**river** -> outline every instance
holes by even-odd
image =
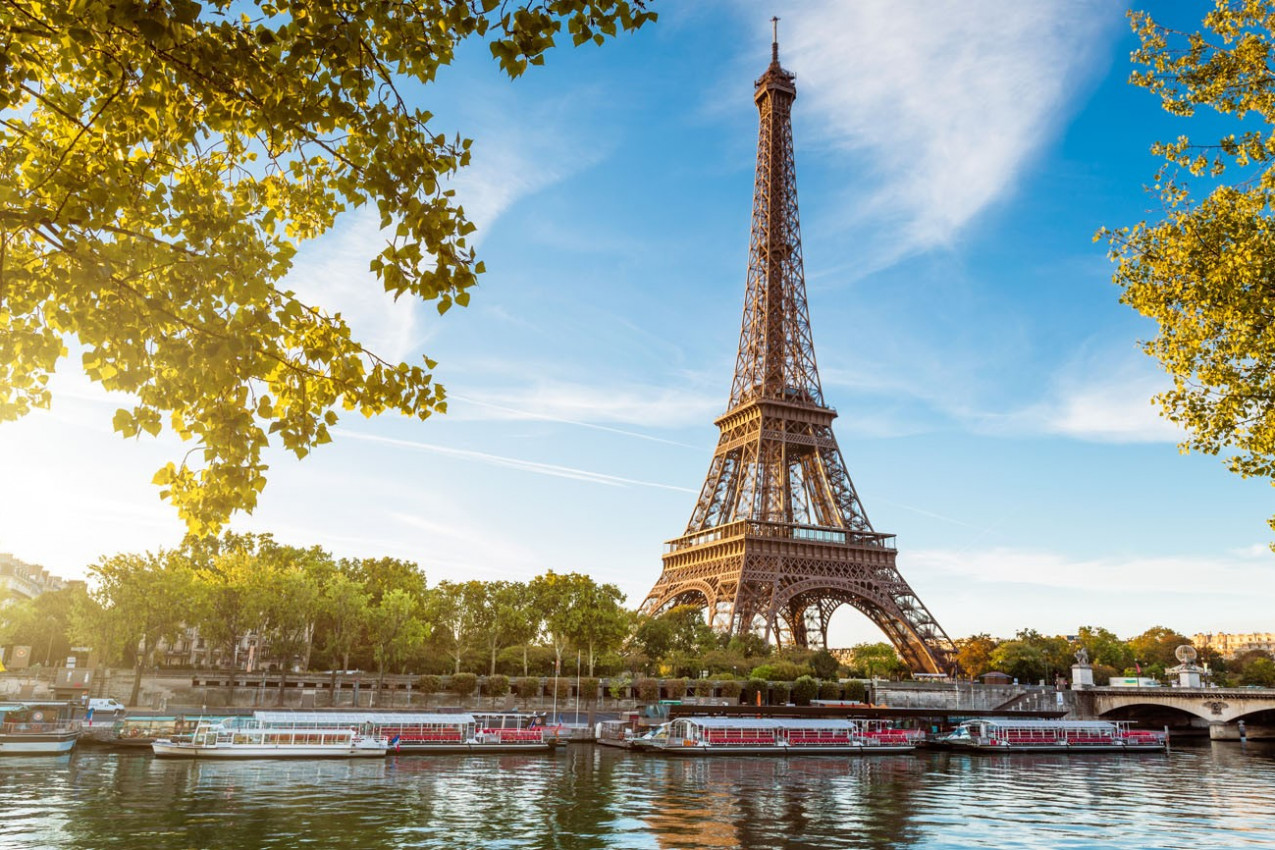
[[[554,755],[392,756],[386,760],[201,762],[157,760],[148,755],[83,749],[62,758],[0,758],[0,848],[234,848],[570,848],[1117,848],[1275,848],[1275,745],[1218,742],[1176,747],[1169,755],[977,755],[931,752],[896,756],[675,759],[576,745]]]

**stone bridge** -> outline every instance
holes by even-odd
[[[1213,739],[1239,739],[1241,730],[1240,721],[1248,738],[1275,738],[1275,689],[1233,688],[1148,688],[1096,687],[1077,692],[1077,712],[1083,716],[1136,720],[1202,729],[1206,728]]]

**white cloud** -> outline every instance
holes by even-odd
[[[993,433],[1026,434],[1050,434],[1091,441],[1125,443],[1152,442],[1181,442],[1186,436],[1183,430],[1160,415],[1160,408],[1150,400],[1168,387],[1168,380],[1145,358],[1123,360],[1109,352],[1099,355],[1082,355],[1063,367],[1055,377],[1047,397],[1023,409],[1002,415],[981,414],[975,417],[978,428]]]
[[[867,266],[882,266],[910,253],[950,242],[972,218],[1010,191],[1017,176],[1065,115],[1069,101],[1122,23],[1120,7],[1098,0],[1040,3],[947,0],[943,2],[851,3],[826,1],[789,4],[780,28],[781,62],[796,74],[801,107],[796,117],[801,129],[813,128],[818,137],[804,141],[856,152],[857,169],[873,182],[866,199],[858,186],[847,201],[847,225],[870,228],[877,234]],[[737,5],[752,21],[758,12],[752,4]]]
[[[1005,548],[978,550],[921,550],[907,553],[908,571],[925,570],[932,574],[968,578],[988,584],[1004,583],[1091,591],[1104,594],[1143,593],[1200,594],[1202,581],[1206,581],[1209,593],[1275,601],[1275,555],[1259,559],[1248,556],[1239,557],[1229,554],[1210,556],[1107,556],[1089,559],[1070,557],[1059,553]]]

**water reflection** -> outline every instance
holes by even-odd
[[[461,847],[534,848],[884,848],[911,847],[1109,848],[1180,847],[1208,843],[1230,847],[1271,847],[1275,824],[1275,746],[1217,743],[1150,757],[1055,755],[992,757],[940,753],[881,757],[685,758],[644,757],[601,748],[573,747],[558,755],[452,756],[398,756],[382,761],[226,762],[158,761],[145,755],[85,751],[66,758],[0,758],[0,847],[290,848],[305,844],[354,848]]]

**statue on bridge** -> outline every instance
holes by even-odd
[[[1087,650],[1083,645],[1073,654],[1076,660],[1078,665],[1086,666],[1089,665],[1089,656]]]

